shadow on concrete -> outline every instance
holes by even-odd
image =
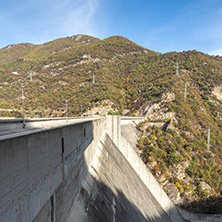
[[[54,222],[110,222],[141,222],[145,221],[162,222],[169,222],[171,221],[164,211],[125,158],[115,145],[108,135],[100,142],[100,138],[104,130],[104,124],[103,120],[96,120],[56,127],[49,129],[40,130],[36,132],[19,135],[11,138],[0,140],[0,160],[1,166],[0,171],[1,175],[0,192],[0,222],[14,222],[18,221],[29,222],[43,222],[47,221]],[[100,155],[96,155],[98,165],[92,160],[98,150]]]
[[[110,138],[107,135],[100,149],[100,154],[98,157],[100,166],[92,165],[92,169],[93,173],[88,175],[85,182],[81,188],[80,194],[72,212],[73,218],[67,221],[84,222],[140,222],[146,221],[159,222],[169,222],[171,221],[166,213],[143,183],[122,154],[114,144]]]
[[[109,222],[141,222],[145,221],[160,222],[171,221],[166,215],[165,213],[157,215],[149,215],[149,211],[148,209],[145,215],[144,215],[139,208],[128,199],[122,191],[118,190],[115,193],[106,185],[97,181],[96,184],[97,190],[98,192],[96,196],[89,200],[86,208],[87,210],[86,216],[84,222],[99,222],[104,221]],[[154,210],[155,206],[149,206]],[[82,189],[81,193],[85,193]],[[142,193],[144,191],[141,191],[141,195]],[[149,202],[149,200],[146,201]]]

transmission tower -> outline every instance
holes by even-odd
[[[177,60],[176,67],[176,76],[179,76],[179,67],[178,62]]]
[[[210,130],[210,126],[208,129],[208,133],[207,146],[207,150],[210,151],[210,132],[211,134]]]
[[[184,98],[186,101],[187,93],[187,83],[185,83],[185,89],[184,94]]]
[[[93,84],[95,84],[95,76],[93,72]]]

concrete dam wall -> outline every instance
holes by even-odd
[[[71,207],[79,192],[83,181],[88,172],[89,165],[94,157],[98,144],[106,126],[106,118],[97,120],[57,127],[29,132],[20,133],[20,136],[13,137],[13,135],[4,136],[4,139],[0,141],[0,173],[1,177],[0,184],[0,222],[17,222],[22,221],[26,222],[37,221],[66,221]]]
[[[166,222],[171,221],[175,222],[184,221],[221,221],[219,216],[202,217],[176,208],[166,195],[128,143],[121,135],[121,117],[114,116],[110,117],[76,123],[72,123],[51,128],[32,130],[0,137],[0,222],[106,222],[131,222],[142,221]]]

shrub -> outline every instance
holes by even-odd
[[[137,147],[141,148],[139,149],[144,149],[144,138],[145,137],[141,136],[138,143],[137,142]]]
[[[183,194],[184,190],[182,186],[181,186],[179,182],[176,182],[175,184],[181,194],[182,192]]]
[[[117,111],[109,110],[107,114],[110,115],[121,115],[121,110]]]
[[[148,146],[151,142],[148,137],[146,137],[143,142],[144,146]]]

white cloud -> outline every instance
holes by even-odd
[[[67,35],[78,34],[88,34],[92,35],[96,33],[95,29],[96,29],[93,25],[93,21],[95,13],[99,6],[99,0],[93,0],[75,1],[75,5],[69,3],[72,3],[68,0],[67,0],[65,5],[64,3],[63,8],[64,11],[65,9],[65,13],[61,13],[62,15],[60,17],[58,22],[60,27],[60,33],[63,33]],[[61,9],[62,8],[58,9],[58,7],[56,11]]]
[[[214,50],[208,53],[211,55],[215,55],[216,56],[217,55],[222,56],[222,48],[217,48],[219,49]]]
[[[30,42],[36,44],[40,44],[59,38],[77,34],[85,34],[92,35],[97,37],[97,24],[95,16],[97,11],[100,7],[100,0],[46,0],[48,1],[43,0],[33,1],[23,0],[22,4],[17,7],[11,11],[9,7],[4,13],[0,13],[0,25],[3,27],[0,31],[0,41],[5,45],[23,42]],[[2,39],[6,32],[11,38],[10,43],[3,43]],[[4,42],[7,42],[6,38]]]

